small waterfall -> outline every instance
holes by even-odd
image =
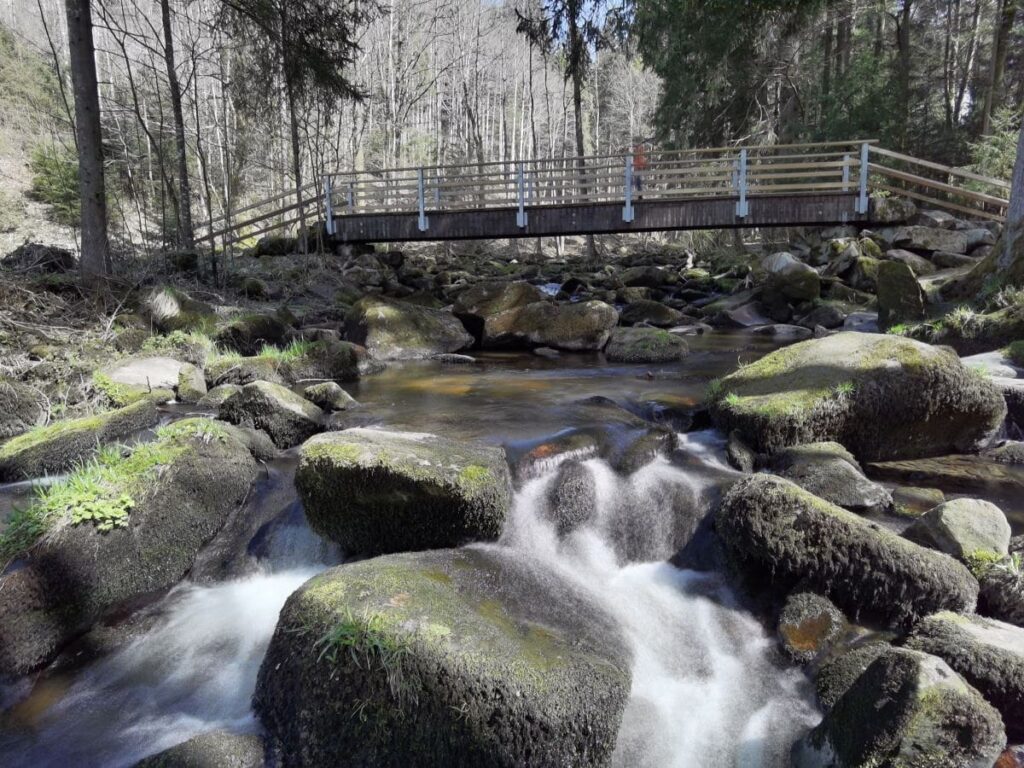
[[[783,667],[774,641],[754,617],[743,611],[719,574],[679,569],[666,562],[674,532],[692,532],[710,509],[708,494],[712,481],[660,459],[624,479],[598,459],[583,463],[594,479],[597,503],[592,520],[560,540],[550,519],[549,496],[557,475],[549,474],[527,482],[516,496],[514,510],[499,544],[517,549],[539,569],[591,593],[619,622],[634,654],[632,691],[619,736],[614,764],[623,768],[751,768],[787,765],[790,745],[819,719],[802,673]],[[714,472],[725,469],[713,444],[697,439],[697,459]]]

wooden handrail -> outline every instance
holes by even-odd
[[[905,155],[889,150],[874,146],[868,151],[876,154],[944,173],[958,176],[1010,190],[1010,183],[1002,180],[977,174],[972,172],[943,165]]]

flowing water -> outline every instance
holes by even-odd
[[[599,457],[583,462],[597,489],[592,518],[573,533],[559,539],[549,518],[548,500],[559,460],[535,461],[519,479],[512,512],[498,543],[477,546],[511,547],[530,566],[590,593],[617,621],[633,653],[633,684],[618,741],[614,764],[626,768],[785,766],[790,744],[819,718],[806,676],[783,662],[773,637],[727,586],[699,527],[727,484],[738,476],[724,461],[724,437],[715,431],[682,432],[672,457],[660,457],[626,477]],[[188,580],[149,607],[106,628],[106,650],[0,692],[0,765],[6,767],[125,766],[200,733],[219,728],[241,731],[258,729],[249,707],[256,674],[280,609],[289,594],[314,573],[341,560],[340,554],[308,530],[294,488],[295,451],[270,464],[252,499],[201,556]],[[349,389],[365,405],[351,414],[354,423],[437,433],[505,445],[513,459],[565,430],[594,428],[595,412],[573,404],[586,397],[610,397],[630,410],[682,430],[692,428],[683,415],[700,400],[709,381],[775,348],[764,338],[718,333],[691,340],[692,354],[681,364],[655,367],[610,366],[597,356],[569,355],[554,361],[518,354],[484,356],[476,366],[413,364],[396,366]],[[0,515],[27,492],[25,484],[0,488]],[[677,554],[670,544],[679,525],[687,528],[693,543]],[[629,427],[609,432],[628,437]]]

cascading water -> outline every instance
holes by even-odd
[[[633,652],[633,687],[617,744],[615,764],[624,768],[747,767],[787,765],[790,746],[797,737],[819,719],[802,673],[782,667],[774,640],[767,636],[759,622],[741,609],[718,574],[678,569],[660,558],[680,515],[702,515],[711,481],[659,459],[625,479],[597,459],[583,464],[593,477],[597,502],[592,521],[560,540],[550,519],[549,494],[556,476],[552,473],[528,482],[517,495],[512,516],[498,545],[512,547],[537,566],[586,590],[617,619]],[[701,463],[713,471],[720,462],[699,438],[696,445],[709,454]]]

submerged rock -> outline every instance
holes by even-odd
[[[846,621],[841,611],[829,600],[823,596],[808,592],[797,592],[788,597],[779,618],[778,633],[785,651],[795,662],[808,663],[827,651],[846,629]]]
[[[759,473],[736,484],[728,492],[716,514],[715,525],[735,568],[755,586],[770,585],[779,595],[788,593],[798,585],[827,596],[852,617],[875,617],[890,626],[907,626],[920,617],[942,609],[973,611],[978,593],[978,584],[966,567],[947,555],[921,547],[842,508],[829,503],[783,479]]]
[[[906,642],[907,647],[931,654],[942,659],[973,686],[1001,713],[1009,738],[1017,743],[1024,739],[1024,629],[987,618],[943,612],[925,618],[915,626]]]
[[[685,340],[665,330],[649,328],[616,328],[612,332],[604,352],[607,359],[612,362],[635,363],[663,363],[677,361],[686,356],[689,350]]]
[[[821,442],[786,448],[773,455],[769,463],[770,469],[780,476],[792,481],[811,493],[829,502],[857,512],[882,511],[892,508],[893,500],[888,490],[864,477],[857,460],[842,446],[833,442]]]
[[[449,312],[376,296],[368,296],[359,300],[346,315],[345,326],[346,337],[351,341],[363,346],[375,357],[384,360],[427,358],[439,353],[456,352],[472,345],[473,339],[456,316]]]
[[[320,534],[339,544],[346,553],[366,554],[429,549],[497,538],[511,502],[511,481],[502,448],[459,443],[440,436],[373,429],[355,428],[316,436],[303,445],[296,481],[310,525]]]
[[[486,766],[513,768],[523,766],[608,765],[630,689],[630,660],[614,620],[581,593],[528,567],[519,554],[500,548],[471,548],[386,556],[337,567],[310,580],[287,601],[259,674],[253,705],[284,767],[336,765],[340,755],[350,765],[414,768]]]
[[[859,766],[892,768],[990,768],[1006,745],[1006,736],[998,712],[941,659],[912,650],[889,649],[879,656],[841,697],[819,725],[793,747],[792,762],[793,768],[852,768]]]
[[[0,445],[0,482],[35,478],[67,471],[93,454],[98,445],[125,439],[137,432],[155,425],[160,417],[155,406],[150,400],[143,400],[121,409],[79,418],[56,422],[31,430]]]
[[[42,521],[44,534],[22,556],[23,566],[0,577],[0,677],[22,676],[50,662],[64,644],[106,613],[130,600],[172,587],[189,571],[200,548],[219,530],[233,510],[245,499],[258,466],[236,431],[206,419],[190,419],[163,428],[157,442],[136,445],[129,456],[113,463],[108,459],[102,484],[82,483],[83,491],[52,497],[67,501],[58,508],[37,507],[34,516]]]
[[[713,417],[722,429],[736,429],[756,449],[770,454],[790,445],[831,440],[841,443],[862,460],[909,458],[977,450],[984,446],[1002,423],[1007,410],[1001,396],[990,383],[966,369],[952,351],[903,338],[849,332],[803,342],[778,350],[720,380],[711,406]]]
[[[279,448],[288,448],[301,443],[323,428],[324,414],[317,406],[283,386],[263,381],[258,381],[246,385],[222,403],[219,410],[219,417],[228,422],[263,430],[267,433]]]
[[[41,393],[30,387],[19,382],[0,378],[0,442],[42,425],[45,421],[44,398]]]

